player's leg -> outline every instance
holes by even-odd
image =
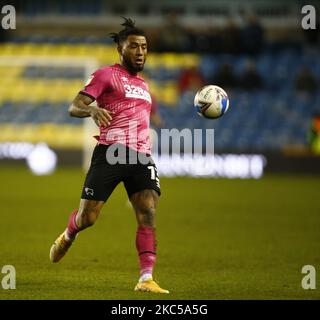
[[[139,227],[144,228],[155,228],[155,222],[156,208],[159,197],[158,193],[154,190],[150,189],[146,189],[139,192],[134,193],[130,198],[130,202],[131,202],[135,212],[137,221]]]
[[[81,199],[79,209],[72,212],[70,216],[68,224],[66,229],[56,240],[52,246],[50,250],[50,260],[53,262],[57,262],[61,260],[67,252],[70,247],[75,239],[78,233],[79,232],[93,225],[97,219],[104,204],[104,201],[89,200],[85,199]]]
[[[71,240],[75,239],[77,233],[93,225],[96,221],[105,202],[103,201],[95,200],[81,199],[80,202],[79,209],[73,211],[69,219],[69,222],[66,231],[66,237]]]
[[[93,225],[96,221],[98,217],[105,202],[104,201],[90,200],[86,199],[82,199],[81,198],[78,212],[75,218],[75,223],[79,231],[87,228]]]
[[[120,181],[120,179],[117,174],[119,170],[115,167],[107,163],[106,158],[106,152],[107,146],[98,145],[95,149],[92,156],[91,165],[86,177],[83,187],[79,209],[73,211],[70,216],[67,228],[65,230],[56,240],[50,250],[50,260],[53,262],[58,262],[64,256],[79,232],[94,224],[97,219],[104,204],[115,188]]]
[[[132,175],[125,179],[124,184],[136,215],[137,222],[136,245],[140,263],[140,278],[135,290],[138,291],[149,291],[157,293],[168,293],[168,291],[160,288],[153,280],[152,272],[156,262],[157,247],[156,234],[156,224],[155,220],[156,212],[156,208],[160,193],[160,186],[156,168],[151,158],[151,162],[147,165],[138,164],[138,165],[132,167]]]
[[[136,237],[136,247],[138,252],[140,264],[140,276],[139,281],[135,288],[136,291],[143,291],[157,293],[169,293],[169,291],[161,288],[153,279],[153,271],[156,261],[157,248],[155,216],[156,214],[156,207],[159,196],[155,190],[147,189],[133,194],[130,198],[132,204],[135,212],[138,225]]]
[[[156,207],[158,199],[158,195],[155,190],[147,189],[139,192],[134,193],[130,198],[135,213],[138,226],[137,225],[136,242],[136,247],[138,252],[140,263],[140,280],[144,280],[152,278],[153,269],[156,262],[156,234],[155,221]]]

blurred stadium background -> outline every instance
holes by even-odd
[[[202,0],[123,1],[93,0],[89,1],[45,0],[21,1],[6,1],[17,9],[16,30],[0,30],[0,160],[1,184],[1,215],[6,226],[19,224],[17,228],[9,227],[0,234],[0,240],[7,243],[0,255],[0,265],[12,262],[28,275],[29,268],[25,261],[25,249],[20,248],[18,239],[28,242],[43,238],[44,244],[34,247],[34,258],[30,258],[34,266],[46,256],[49,244],[64,225],[68,210],[75,206],[84,174],[81,168],[85,157],[94,140],[88,141],[88,127],[83,120],[68,117],[67,109],[73,98],[82,87],[87,76],[98,66],[115,63],[119,57],[107,33],[119,30],[120,16],[130,16],[147,31],[150,51],[145,70],[165,128],[215,128],[215,152],[224,170],[213,170],[202,175],[227,177],[262,178],[260,185],[256,180],[243,180],[163,178],[163,189],[167,188],[169,195],[163,197],[162,211],[178,210],[176,218],[169,218],[173,225],[180,225],[182,235],[193,222],[199,227],[206,226],[203,236],[196,234],[205,253],[211,253],[213,241],[222,241],[221,250],[230,254],[237,252],[236,256],[250,252],[253,263],[260,271],[254,281],[243,271],[239,280],[229,265],[242,263],[234,257],[226,264],[227,271],[223,271],[224,255],[214,249],[211,259],[198,257],[203,266],[193,266],[199,273],[211,279],[209,269],[219,260],[219,268],[208,288],[200,283],[198,290],[204,294],[196,297],[187,288],[174,298],[317,298],[320,294],[302,292],[300,285],[300,268],[305,264],[319,263],[316,253],[319,249],[319,204],[318,199],[320,163],[320,67],[319,24],[316,30],[302,30],[301,25],[301,9],[304,4],[318,4],[312,1]],[[226,89],[230,99],[230,109],[224,117],[214,121],[200,118],[193,109],[193,97],[198,88],[207,83],[214,83]],[[265,276],[264,269],[275,267],[268,258],[264,259],[259,252],[264,249],[276,263],[278,256],[284,274],[290,274],[289,284]],[[160,168],[162,176],[201,175],[192,163],[181,171],[175,163],[170,172],[167,161]],[[8,294],[4,297],[38,298],[31,274],[23,278],[24,291]],[[162,231],[163,255],[174,264],[175,259],[167,248],[176,240]],[[117,191],[109,207],[116,212],[124,210],[125,197]],[[52,176],[40,178],[28,174],[25,161],[38,174],[57,167],[57,171]],[[111,298],[138,298],[125,293],[126,284],[132,285],[121,270],[122,295],[113,294]],[[73,293],[67,289],[62,295],[49,286],[52,295],[41,292],[44,298],[71,298]],[[54,270],[47,262],[40,267],[42,282],[50,283],[48,274]],[[84,298],[104,298],[102,284],[96,284],[98,291],[89,289],[90,296],[77,295]],[[180,191],[189,197],[176,197],[187,206],[178,205],[172,194]],[[104,238],[89,230],[88,234],[92,239],[104,242]],[[193,249],[191,240],[187,240],[191,256],[197,256],[197,248]],[[262,225],[251,224],[258,210]],[[283,261],[279,258],[287,248],[290,253],[288,260]],[[174,249],[181,254],[180,261],[189,261],[176,244]],[[59,197],[54,190],[66,187],[64,196]],[[164,260],[161,271],[173,274]],[[221,283],[216,285],[222,278],[230,285],[226,291]],[[199,196],[201,210],[189,202],[193,199],[196,203]],[[120,213],[112,219],[117,226],[122,217]],[[168,216],[161,216],[158,224],[166,224]],[[275,239],[282,231],[287,235],[279,242]],[[237,238],[238,228],[229,226],[237,222],[242,234]],[[217,216],[216,208],[223,213],[226,207],[227,216]],[[39,225],[50,219],[52,228]],[[118,280],[114,269],[113,287],[117,287]],[[235,248],[231,247],[233,237],[239,241]],[[263,293],[257,289],[261,285],[269,288]],[[68,273],[64,270],[63,281],[68,282]],[[301,241],[293,245],[295,233]],[[133,247],[124,247],[121,252],[132,251]],[[265,241],[270,241],[268,249],[262,246]],[[83,243],[86,252],[90,254],[90,247]],[[211,223],[217,235],[212,237]],[[197,219],[192,210],[200,211]],[[242,199],[237,196],[243,187]],[[283,251],[276,253],[277,244]],[[286,205],[278,203],[280,196]],[[70,261],[67,270],[71,270],[73,266]],[[188,273],[180,264],[178,269]],[[213,192],[219,199],[211,199]],[[134,220],[129,227],[134,231]],[[251,247],[252,239],[257,247]],[[242,233],[248,231],[248,238]],[[128,259],[135,259],[133,254]]]
[[[17,1],[13,1],[17,11],[17,30],[3,30],[0,61],[1,65],[0,110],[1,142],[45,142],[59,154],[59,164],[80,163],[81,156],[78,152],[83,148],[83,121],[69,117],[66,109],[75,94],[83,85],[83,81],[92,70],[101,65],[110,64],[117,60],[117,52],[106,34],[119,28],[120,15],[132,16],[148,32],[151,52],[146,65],[146,73],[149,77],[153,94],[159,106],[159,111],[167,128],[212,128],[216,129],[215,152],[257,153],[268,154],[265,170],[317,170],[317,160],[311,161],[313,153],[319,153],[319,142],[312,153],[311,133],[312,117],[319,112],[320,97],[319,82],[320,69],[319,52],[319,30],[301,30],[301,9],[303,1],[280,1],[275,4],[268,1],[246,1],[241,5],[235,1],[164,1],[160,3],[137,1],[127,4],[123,1],[81,1]],[[231,110],[227,116],[217,121],[208,121],[197,116],[192,107],[193,94],[202,84],[215,83],[228,90],[231,101]],[[2,158],[9,152],[7,144],[0,153]],[[290,157],[290,161],[283,162],[283,157]],[[316,129],[319,136],[319,125]]]

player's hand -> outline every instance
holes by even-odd
[[[105,127],[109,126],[112,119],[112,112],[95,106],[91,106],[90,115],[97,125],[98,127],[102,126]]]

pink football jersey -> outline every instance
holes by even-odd
[[[122,65],[117,64],[104,67],[94,72],[88,80],[84,88],[80,93],[87,95],[96,100],[99,107],[113,112],[111,123],[108,127],[104,127],[100,126],[100,135],[98,139],[99,143],[106,144],[120,143],[129,147],[139,152],[150,154],[149,122],[152,102],[148,86],[144,80],[140,76],[130,74]]]

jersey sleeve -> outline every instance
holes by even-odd
[[[90,97],[96,100],[103,92],[109,88],[110,84],[110,72],[107,72],[109,71],[104,69],[100,69],[96,71],[95,71],[88,79],[85,84],[85,87],[79,92]]]

